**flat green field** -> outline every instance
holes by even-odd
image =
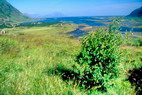
[[[72,70],[74,64],[76,64],[75,59],[79,52],[81,47],[81,43],[79,39],[74,39],[71,37],[66,35],[66,33],[72,31],[76,29],[77,25],[69,24],[65,24],[61,26],[59,23],[54,25],[41,27],[29,27],[31,28],[23,27],[11,28],[7,29],[8,33],[4,35],[0,35],[0,95],[136,95],[135,86],[130,85],[132,84],[128,80],[128,71],[132,69],[137,68],[142,66],[142,46],[138,46],[123,44],[121,47],[121,61],[119,67],[120,72],[120,76],[116,79],[112,81],[110,81],[116,84],[110,88],[107,88],[108,92],[101,92],[93,88],[90,90],[81,89],[77,84],[73,84],[72,81],[65,81],[61,79],[61,74],[55,74],[57,68],[64,69],[68,69]]]

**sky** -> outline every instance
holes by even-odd
[[[122,16],[120,15],[124,16],[127,15],[135,9],[136,9],[142,6],[142,0],[6,0],[10,3],[16,8],[22,12],[23,13],[31,14],[46,15],[57,13],[64,14],[66,16]]]

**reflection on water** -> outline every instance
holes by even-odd
[[[126,27],[122,26],[121,28],[120,26],[120,31],[129,31],[138,32],[142,32],[142,28],[134,28]]]
[[[66,34],[71,34],[72,35],[76,38],[78,38],[85,35],[90,34],[86,31],[80,30],[78,27],[77,29]]]

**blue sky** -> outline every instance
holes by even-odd
[[[61,13],[67,16],[105,16],[122,15],[127,15],[132,11],[135,9],[140,7],[141,5],[142,7],[142,0],[6,0],[9,2],[15,7],[20,10],[20,11],[24,13],[33,14],[46,15],[58,12],[59,13]]]

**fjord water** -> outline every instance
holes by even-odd
[[[40,23],[49,22],[64,22],[68,23],[81,24],[86,24],[92,26],[101,26],[105,25],[105,24],[95,21],[96,20],[100,21],[98,20],[100,20],[104,22],[111,22],[111,20],[107,19],[103,19],[92,17],[61,17],[59,18],[47,18],[43,20],[38,21],[26,22],[29,23],[37,23],[42,22]]]
[[[43,20],[35,21],[24,23],[22,24],[33,23],[41,23],[54,22],[58,22],[69,23],[78,24],[78,28],[75,30],[68,33],[69,34],[75,35],[73,36],[75,37],[79,37],[85,35],[87,35],[88,30],[83,30],[81,29],[89,26],[90,26],[94,29],[98,28],[99,27],[103,27],[101,26],[105,27],[108,26],[112,21],[113,23],[113,18],[116,18],[114,17],[61,17],[59,18],[47,18]],[[142,34],[142,28],[140,27],[140,28],[136,26],[138,26],[142,26],[142,24],[141,20],[139,21],[140,20],[135,21],[128,19],[125,18],[124,20],[124,17],[121,17],[120,23],[121,23],[120,31],[123,32],[127,32],[125,31],[129,32],[130,31],[137,32],[141,34]]]

